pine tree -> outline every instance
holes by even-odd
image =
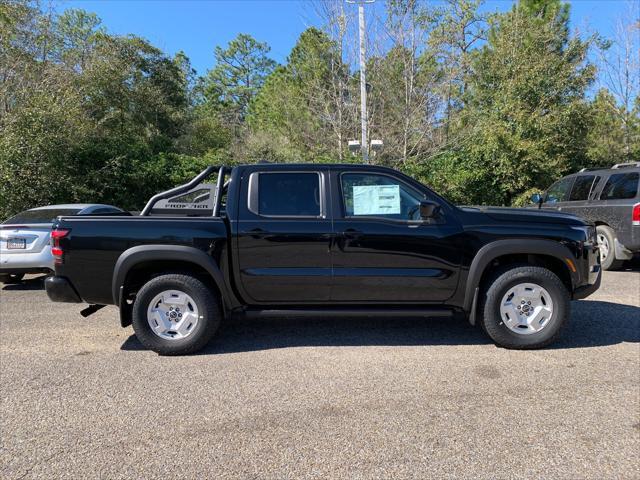
[[[463,115],[465,129],[470,133],[463,155],[484,169],[486,180],[493,188],[493,202],[509,204],[520,194],[534,187],[543,188],[560,175],[568,173],[586,162],[587,135],[589,127],[589,106],[585,100],[585,92],[594,79],[595,68],[586,61],[589,44],[569,34],[569,6],[559,0],[521,0],[511,11],[492,17],[487,44],[477,53],[473,63],[466,98],[467,108]]]
[[[216,46],[215,51],[216,65],[208,74],[205,80],[204,90],[208,103],[217,106],[226,113],[227,119],[237,124],[243,122],[248,110],[249,106],[263,85],[265,80],[275,67],[276,62],[268,57],[270,47],[265,43],[259,42],[251,36],[246,34],[240,34],[228,44],[227,48]]]

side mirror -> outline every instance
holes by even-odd
[[[420,204],[420,217],[423,219],[430,219],[434,217],[439,213],[440,209],[440,205],[434,202],[426,200],[422,200]]]
[[[543,203],[543,196],[539,193],[534,193],[530,198],[530,199],[533,204],[540,205]]]

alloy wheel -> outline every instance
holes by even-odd
[[[199,315],[198,308],[195,301],[185,292],[178,290],[166,290],[155,296],[149,304],[147,312],[147,320],[152,331],[158,336],[164,339],[171,340],[177,340],[187,338],[195,329],[199,320]]]
[[[500,305],[501,321],[512,331],[521,335],[526,335],[536,333],[540,331],[548,325],[554,310],[553,301],[548,291],[540,285],[533,283],[520,283],[508,289],[504,295]]]

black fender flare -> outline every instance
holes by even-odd
[[[473,259],[468,273],[464,299],[464,311],[470,314],[471,323],[475,322],[475,306],[482,275],[489,264],[498,257],[511,254],[535,254],[555,257],[565,264],[570,275],[573,288],[580,283],[579,273],[567,265],[567,259],[575,260],[573,253],[564,245],[556,241],[540,239],[506,239],[494,241],[483,246],[477,253]]]
[[[227,288],[222,272],[212,257],[205,252],[194,247],[174,245],[151,245],[138,246],[127,249],[120,255],[115,265],[112,281],[112,293],[115,305],[121,307],[121,289],[130,270],[139,263],[157,260],[161,261],[165,260],[182,261],[195,264],[205,269],[209,274],[221,293],[223,306],[226,311],[233,299]]]

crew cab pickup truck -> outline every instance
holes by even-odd
[[[539,348],[554,341],[569,317],[570,301],[588,296],[600,286],[601,270],[594,226],[570,214],[540,210],[456,207],[417,181],[392,169],[367,165],[290,164],[258,164],[226,168],[210,167],[187,184],[152,197],[139,216],[90,218],[63,216],[56,219],[51,235],[52,252],[56,259],[55,275],[46,279],[46,289],[51,301],[89,303],[84,316],[107,304],[119,306],[121,326],[131,325],[143,345],[163,355],[187,354],[201,349],[212,339],[222,320],[240,315],[259,317],[313,316],[383,316],[391,321],[397,316],[467,317],[471,324],[479,324],[496,344],[507,348]]]

